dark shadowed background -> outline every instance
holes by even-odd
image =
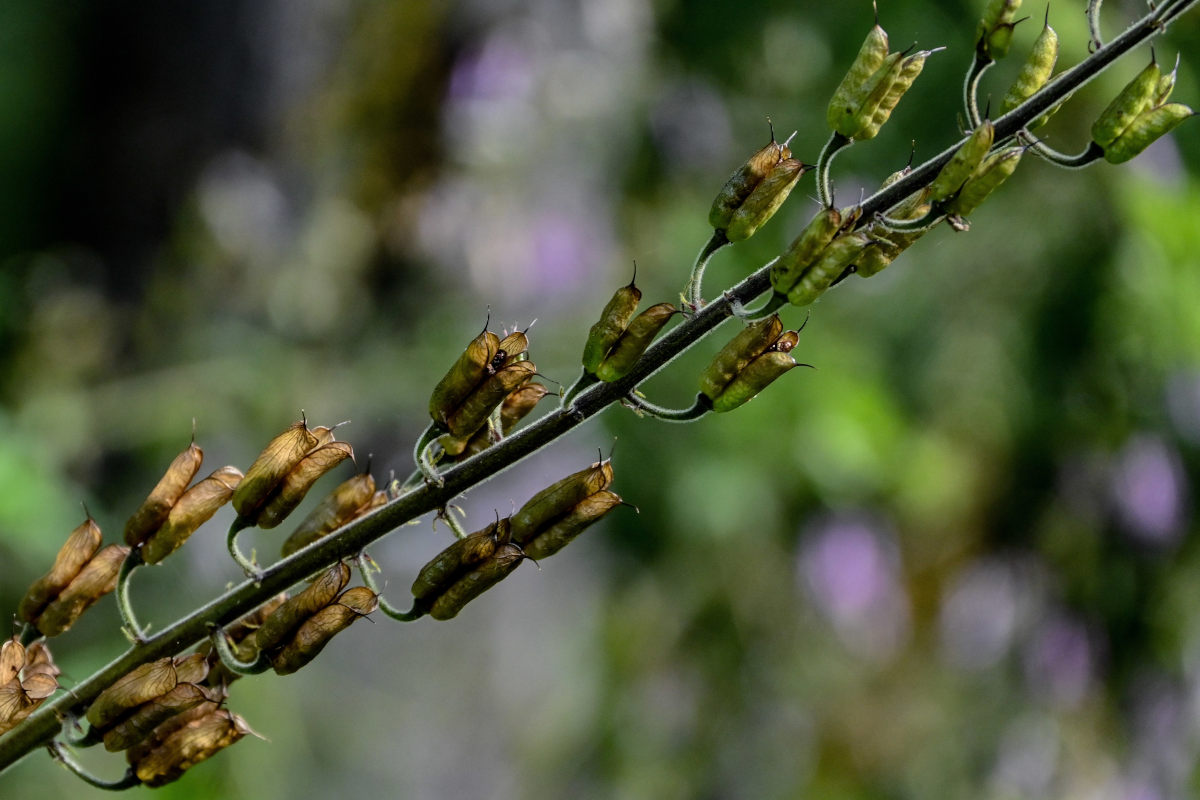
[[[794,371],[743,410],[682,427],[642,420],[618,408],[464,499],[472,530],[615,446],[616,490],[631,502],[539,569],[527,564],[449,623],[359,622],[295,677],[254,676],[233,686],[230,706],[271,742],[247,739],[157,795],[162,798],[375,796],[429,798],[1185,798],[1200,790],[1200,541],[1195,514],[1200,455],[1200,124],[1191,121],[1130,164],[1063,173],[1031,157],[962,235],[939,227],[878,278],[848,280],[816,305],[795,354],[818,369]],[[707,229],[707,206],[729,172],[766,141],[768,114],[802,160],[814,162],[825,138],[824,105],[871,23],[870,3],[688,0],[392,0],[221,0],[198,4],[5,0],[0,18],[0,602],[14,607],[89,507],[111,541],[196,425],[207,471],[227,462],[245,468],[265,442],[300,415],[340,429],[380,480],[411,472],[410,444],[427,422],[428,391],[490,314],[496,330],[531,322],[531,356],[550,380],[573,382],[586,330],[636,260],[647,303],[676,299]],[[880,17],[896,48],[943,46],[878,138],[841,154],[834,169],[838,200],[849,204],[909,159],[931,156],[957,138],[960,87],[981,2],[881,0]],[[132,593],[144,619],[160,627],[241,577],[223,551],[227,509],[164,565],[137,573]],[[748,242],[722,252],[708,271],[709,296],[779,252],[817,209],[808,177],[776,218]],[[109,598],[52,645],[69,686],[124,649]],[[1044,131],[1060,150],[1080,150],[1092,119],[1149,55],[1142,51],[1078,94]],[[399,605],[417,568],[450,539],[426,519],[372,549]],[[4,798],[100,796],[36,753],[0,778]],[[1175,99],[1200,105],[1200,17],[1192,13],[1156,46],[1163,64],[1184,53]],[[686,404],[702,366],[734,328],[727,326],[645,387],[662,404]],[[1087,55],[1082,0],[1052,9],[1067,67]],[[986,79],[984,93],[1001,96],[1038,30],[1037,18],[1020,26],[1012,56]],[[1104,19],[1110,36],[1145,5],[1109,1]],[[244,536],[244,545],[273,555],[287,526]],[[124,770],[121,757],[87,752],[86,763],[109,778]],[[321,482],[303,511],[353,469]]]

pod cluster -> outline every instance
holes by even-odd
[[[58,676],[61,672],[54,663],[47,645],[43,642],[36,642],[26,647],[14,637],[0,644],[0,735],[15,727],[33,712],[58,688]]]
[[[790,353],[798,341],[798,331],[785,331],[782,322],[776,313],[746,327],[718,352],[700,378],[700,392],[711,403],[713,411],[720,412],[730,411],[746,403],[777,378],[798,364]]]
[[[888,34],[877,22],[869,32],[854,60],[834,92],[827,107],[826,120],[831,130],[848,140],[869,140],[876,136],[902,98],[920,74],[931,51],[921,50],[911,54],[889,51]]]
[[[637,309],[642,297],[642,291],[633,282],[618,289],[602,311],[600,319],[591,327],[583,352],[582,365],[587,374],[606,382],[618,380],[627,374],[666,324],[679,310],[671,303],[658,303],[637,314]]]
[[[1172,130],[1195,113],[1185,104],[1167,102],[1175,84],[1176,71],[1163,75],[1156,61],[1152,59],[1150,64],[1139,73],[1114,99],[1099,116],[1091,128],[1092,142],[1102,150],[1105,160],[1115,164],[1127,161],[1139,154],[1156,140]]]
[[[772,217],[786,199],[806,170],[806,165],[794,158],[786,143],[777,143],[772,132],[771,142],[755,153],[732,174],[719,192],[710,209],[709,223],[731,243],[747,239]]]

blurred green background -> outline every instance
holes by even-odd
[[[817,370],[796,370],[742,411],[689,426],[662,425],[618,409],[465,497],[472,530],[615,445],[616,489],[631,503],[539,569],[528,564],[449,623],[358,623],[296,677],[255,676],[233,686],[230,705],[271,742],[248,739],[159,793],[160,798],[374,796],[429,798],[1183,798],[1200,793],[1200,545],[1195,514],[1200,459],[1200,138],[1191,122],[1128,165],[1062,173],[1031,157],[962,235],[939,227],[878,278],[849,280],[814,306],[796,355]],[[810,163],[825,140],[824,105],[871,23],[870,3],[589,0],[219,0],[201,4],[5,1],[0,16],[0,597],[11,609],[89,507],[111,541],[196,425],[207,471],[227,462],[245,468],[268,439],[299,416],[335,424],[380,478],[408,474],[430,389],[491,312],[494,329],[535,324],[530,355],[549,379],[571,383],[587,327],[636,261],[647,303],[675,299],[707,230],[707,205],[730,171],[766,141],[766,115]],[[896,48],[943,46],[877,139],[844,152],[834,166],[838,200],[851,203],[910,157],[929,157],[956,139],[960,87],[981,2],[880,0],[880,17]],[[222,549],[228,509],[163,566],[138,572],[132,592],[144,618],[160,627],[241,577]],[[780,251],[817,208],[807,178],[777,217],[750,241],[722,252],[707,271],[710,296]],[[109,599],[53,645],[69,686],[124,649]],[[1140,51],[1080,93],[1044,132],[1060,150],[1080,150],[1093,117],[1146,60]],[[401,604],[415,570],[450,539],[426,519],[372,549]],[[0,777],[3,798],[102,797],[36,753]],[[1200,15],[1191,14],[1156,45],[1161,62],[1184,53],[1175,99],[1200,105]],[[653,400],[682,406],[729,326],[646,385]],[[1066,67],[1086,56],[1083,0],[1052,9]],[[1036,19],[1020,26],[1012,56],[985,79],[984,94],[1001,95],[1038,30]],[[1110,36],[1145,5],[1109,1],[1104,22]],[[244,546],[274,553],[287,527],[244,536]],[[115,778],[124,760],[89,751],[86,763]],[[309,503],[353,471],[320,483]]]

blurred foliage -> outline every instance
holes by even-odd
[[[878,278],[850,280],[813,307],[796,355],[817,369],[797,370],[741,411],[690,426],[662,425],[619,410],[474,492],[463,502],[478,526],[615,445],[616,489],[632,503],[538,570],[527,566],[449,623],[356,625],[296,678],[252,677],[234,687],[230,706],[272,741],[247,740],[157,796],[278,798],[350,792],[411,797],[1184,798],[1198,789],[1200,675],[1200,544],[1195,513],[1200,451],[1200,141],[1191,122],[1128,165],[1062,173],[1031,157],[962,235],[938,228]],[[247,463],[302,407],[318,423],[354,420],[343,432],[379,476],[406,475],[429,389],[486,318],[510,327],[534,320],[532,355],[549,380],[572,382],[586,328],[635,260],[647,303],[676,298],[706,231],[707,204],[732,168],[765,142],[767,114],[809,163],[825,140],[824,103],[871,22],[870,4],[674,0],[256,2],[229,0],[185,6],[9,0],[0,9],[0,551],[7,607],[44,568],[86,504],[112,539],[195,425],[210,466]],[[838,199],[850,202],[909,159],[931,156],[957,137],[958,97],[980,3],[955,0],[879,3],[894,45],[943,46],[877,139],[840,155],[834,171]],[[238,577],[223,553],[221,514],[177,556],[136,576],[133,599],[159,627]],[[721,253],[707,272],[710,295],[779,252],[816,208],[803,187],[755,238]],[[115,609],[106,602],[56,644],[67,678],[78,680],[119,652]],[[1096,113],[1139,67],[1139,54],[1083,89],[1044,131],[1059,150],[1078,150]],[[397,596],[446,535],[423,521],[375,549]],[[5,798],[97,795],[36,755],[2,776]],[[1155,46],[1164,64],[1184,53],[1175,98],[1197,105],[1200,19],[1192,13]],[[656,402],[684,404],[726,329],[645,386]],[[1051,9],[1068,66],[1087,55],[1084,16],[1076,7]],[[983,91],[998,97],[1037,31],[1028,22]],[[1144,6],[1108,1],[1104,27],[1110,35]],[[116,775],[118,759],[86,753],[98,773]],[[273,552],[283,538],[266,532],[243,545]]]

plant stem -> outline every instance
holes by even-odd
[[[627,403],[650,416],[663,421],[682,423],[695,421],[711,410],[712,406],[711,402],[706,396],[699,394],[692,406],[682,409],[672,409],[657,405],[635,393],[631,393],[626,399]]]
[[[815,180],[819,201],[823,207],[829,207],[833,205],[833,190],[830,176],[832,162],[839,151],[853,143],[853,140],[834,132],[823,148],[818,158]]]
[[[685,288],[685,294],[688,303],[693,310],[698,309],[704,305],[704,301],[702,297],[702,285],[703,275],[707,265],[713,254],[730,243],[723,230],[716,230],[698,254],[692,268],[689,279]]]

